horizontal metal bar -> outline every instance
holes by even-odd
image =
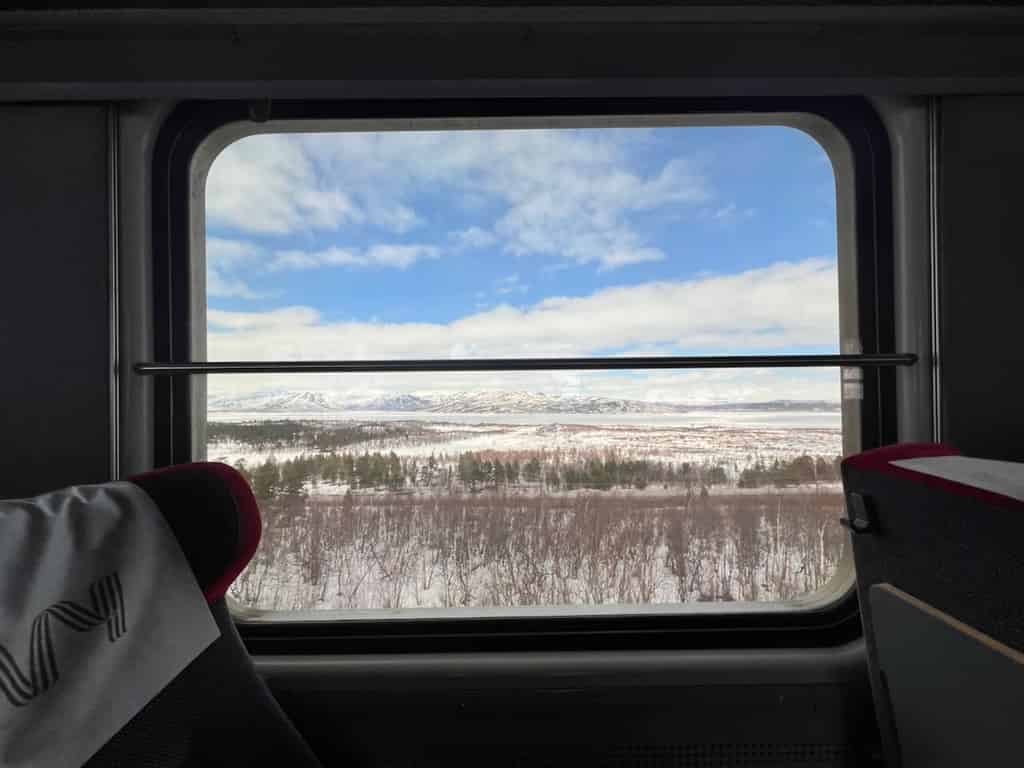
[[[673,356],[467,359],[317,361],[283,361],[147,362],[135,364],[134,369],[137,374],[166,376],[212,374],[268,373],[326,373],[349,372],[367,373],[419,371],[423,372],[543,370],[681,369],[809,367],[889,367],[914,365],[918,355],[911,353],[886,353],[880,354],[762,355],[732,356]]]

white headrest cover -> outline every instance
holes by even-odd
[[[82,765],[194,659],[220,635],[197,582],[165,519],[147,494],[129,482],[73,487],[31,499],[0,501],[0,765],[72,768]]]

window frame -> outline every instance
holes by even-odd
[[[852,240],[855,249],[857,322],[862,349],[850,350],[866,354],[895,352],[894,255],[890,146],[882,120],[867,101],[859,98],[520,99],[374,101],[186,102],[171,113],[158,136],[153,163],[153,354],[156,361],[185,362],[192,360],[198,334],[205,334],[205,298],[193,290],[194,204],[203,207],[206,201],[193,198],[197,176],[208,170],[195,160],[212,135],[234,124],[247,123],[257,132],[266,121],[323,125],[327,122],[466,118],[470,119],[593,118],[696,115],[721,118],[724,124],[786,124],[779,116],[806,115],[825,120],[848,145],[852,185]],[[833,601],[804,609],[781,609],[745,612],[704,610],[536,615],[295,620],[251,621],[234,616],[244,640],[253,652],[282,653],[607,649],[620,648],[700,648],[807,647],[845,643],[862,635],[856,592],[852,579],[846,590]],[[154,382],[154,466],[192,461],[202,437],[193,417],[206,390],[188,377],[156,376]],[[864,449],[895,442],[897,433],[896,369],[863,367],[863,397],[859,405],[860,445]]]

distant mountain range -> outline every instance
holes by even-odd
[[[365,411],[502,414],[525,413],[610,414],[651,414],[684,413],[695,411],[806,411],[837,412],[840,407],[839,402],[780,400],[761,402],[707,404],[685,404],[571,395],[550,395],[528,392],[462,392],[439,395],[417,395],[405,394],[372,398],[362,398],[319,391],[287,391],[228,397],[213,397],[208,400],[208,411],[215,412],[309,413],[361,412]]]

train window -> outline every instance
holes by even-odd
[[[224,142],[196,183],[205,205],[193,251],[205,335],[194,343],[209,361],[360,361],[370,368],[208,375],[195,383],[206,410],[196,416],[196,455],[233,464],[248,477],[262,506],[265,529],[259,552],[231,590],[236,612],[251,619],[483,616],[798,611],[845,595],[852,579],[837,461],[862,443],[860,371],[835,367],[772,366],[774,356],[858,352],[855,254],[842,235],[843,186],[823,145],[802,129],[744,120],[628,119],[340,123],[309,130],[293,123]],[[647,360],[728,355],[764,357],[763,366],[680,369],[643,365]],[[598,359],[596,367],[544,366],[545,360]]]

